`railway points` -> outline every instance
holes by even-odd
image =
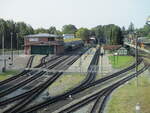
[[[26,52],[29,54],[38,52],[44,54],[44,48],[46,49],[46,53],[50,50],[56,54],[50,55],[51,54],[40,55],[29,55],[28,60],[26,66],[22,72],[5,80],[0,82],[0,111],[4,113],[33,113],[31,112],[40,113],[71,113],[69,112],[77,113],[83,111],[81,110],[87,111],[86,110],[90,113],[103,113],[105,109],[106,103],[108,98],[115,89],[123,85],[128,84],[128,81],[136,77],[148,69],[150,65],[146,62],[145,58],[150,59],[145,55],[150,53],[144,53],[139,50],[139,58],[137,58],[137,62],[133,63],[133,60],[127,62],[128,58],[124,60],[125,66],[121,62],[122,58],[127,58],[128,56],[124,56],[120,58],[120,56],[115,56],[119,59],[117,63],[120,69],[115,69],[112,63],[113,61],[110,62],[110,53],[113,54],[117,52],[112,50],[108,52],[103,49],[103,45],[94,45],[94,41],[90,46],[91,41],[89,44],[84,44],[82,40],[75,41],[62,43],[62,37],[57,41],[59,42],[53,40],[53,36],[55,39],[60,38],[55,35],[48,35],[50,34],[42,35],[37,34],[35,39],[33,39],[32,35],[27,36],[32,43],[26,43]],[[57,49],[56,45],[59,47],[63,45],[63,50],[61,52],[61,48]],[[42,40],[38,43],[32,41]],[[133,72],[138,68],[137,73]],[[39,47],[41,51],[36,51]],[[57,54],[57,53],[63,53],[64,54]],[[49,36],[48,40],[43,40],[48,38]],[[52,46],[48,46],[49,43]],[[48,47],[52,47],[53,45],[53,49]],[[33,49],[30,51],[30,47]],[[143,61],[145,65],[142,65]],[[118,46],[120,49],[121,45]],[[126,55],[127,55],[127,48],[126,51]],[[75,75],[78,74],[78,76]]]
[[[134,66],[133,64],[132,68]],[[43,104],[44,104],[44,103],[43,102]]]
[[[104,96],[96,96],[92,97],[93,99],[90,99],[91,97],[93,95],[104,90],[104,94],[105,92],[107,94],[104,89],[106,89],[117,82],[121,81],[121,79],[124,79],[130,75],[134,74],[134,70],[135,64],[130,63],[133,65],[128,69],[129,68],[125,69],[127,71],[121,70],[112,70],[114,69],[109,70],[109,73],[107,69],[103,69],[107,72],[106,76],[101,77],[95,79],[95,78],[98,73],[95,73],[95,68],[94,70],[92,66],[99,65],[99,71],[100,71],[102,65],[100,65],[101,61],[100,53],[97,53],[101,51],[97,48],[94,48],[96,49],[90,48],[86,53],[81,56],[81,58],[77,58],[78,55],[79,57],[80,52],[76,54],[72,54],[60,56],[61,55],[55,56],[45,56],[42,60],[40,57],[41,63],[39,66],[35,66],[35,68],[33,68],[32,63],[34,61],[34,57],[31,56],[28,63],[27,62],[27,67],[24,73],[26,73],[26,76],[21,76],[17,78],[12,79],[10,83],[4,84],[2,80],[1,84],[2,84],[1,88],[3,89],[5,85],[5,87],[10,91],[9,87],[16,87],[20,88],[18,89],[13,93],[7,94],[9,95],[5,97],[0,100],[0,105],[3,105],[1,102],[7,101],[11,103],[4,109],[3,106],[0,107],[2,110],[3,108],[4,113],[14,112],[22,113],[26,112],[26,113],[30,112],[30,110],[34,109],[39,113],[41,112],[46,113],[53,112],[55,113],[60,112],[64,110],[68,107],[73,105],[79,102],[83,105],[88,105],[89,107],[82,108],[86,111],[85,108],[90,112],[93,113],[92,108],[95,110],[92,106],[96,106],[95,103],[96,102],[100,104],[96,105],[99,106],[103,103],[104,98],[102,98]],[[63,92],[64,88],[64,87],[61,88],[62,92],[58,94],[51,94],[52,90],[57,90],[56,88],[52,88],[50,92],[46,89],[50,84],[53,84],[49,81],[51,81],[50,76],[56,83],[57,79],[57,77],[54,73],[54,76],[51,76],[51,73],[63,72],[67,74],[68,73],[67,71],[71,72],[74,66],[76,67],[75,72],[85,77],[80,80],[81,81],[76,83],[76,85],[69,86],[67,92]],[[37,77],[34,81],[32,81],[27,84],[26,83],[20,86],[17,84],[15,85],[15,81],[24,79],[25,82],[27,80],[31,78]],[[107,68],[104,65],[110,65],[108,60],[108,56],[107,54],[103,56],[103,60],[105,59],[106,60],[103,66],[103,68]],[[84,83],[84,78],[86,81],[86,76],[87,76],[87,78],[91,76],[91,78],[87,79],[90,82]],[[84,103],[80,102],[88,98],[91,100],[86,100],[88,101]],[[13,97],[16,97],[15,96],[19,99],[13,102]],[[35,73],[39,73],[42,72],[38,79],[38,77]],[[85,59],[82,62],[82,69],[78,66],[81,66],[81,60]],[[142,60],[139,63],[139,69],[143,67],[140,63]],[[25,104],[30,104],[26,106],[27,107],[22,108]],[[48,84],[44,86],[43,82],[44,83],[48,82]],[[110,74],[110,77],[113,72],[112,76],[113,78],[109,77],[108,75]],[[71,62],[69,61],[73,60],[71,64],[66,62]],[[74,109],[77,108],[70,108],[75,110],[72,111],[79,111]],[[64,81],[60,79],[62,83],[66,82]],[[67,65],[67,67],[66,68],[62,65]],[[62,74],[58,74],[58,79],[59,77]],[[43,85],[43,89],[39,88]],[[61,100],[61,98],[65,98],[65,100]],[[13,84],[13,86],[11,86],[8,84]],[[68,66],[72,64],[73,63],[75,63],[71,66]],[[57,101],[57,95],[60,100],[58,99]],[[82,85],[79,88],[78,85]],[[69,93],[69,90],[73,92]],[[29,99],[28,95],[31,95]],[[30,92],[29,94],[25,92]],[[2,90],[1,90],[2,93],[4,91]],[[18,100],[21,99],[20,102]],[[20,105],[16,104],[20,103]],[[50,104],[50,106],[46,105]],[[99,59],[100,57],[100,60],[96,60]],[[12,97],[12,100],[8,100],[11,99]],[[47,67],[48,65],[49,69]],[[110,68],[112,68],[111,65]],[[93,101],[94,98],[95,101]],[[90,51],[92,50],[93,52]],[[87,72],[85,71],[88,70]]]

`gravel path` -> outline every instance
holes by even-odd
[[[94,54],[89,54],[91,51],[91,53],[96,51],[96,49],[94,48],[92,48],[83,55],[82,56],[82,57],[77,60],[74,64],[69,67],[61,77],[57,79],[55,83],[51,85],[48,89],[50,96],[53,96],[61,94],[70,89],[76,86],[83,80],[84,80],[86,74],[84,73],[87,72],[88,67],[91,61]],[[83,65],[81,67],[81,71],[82,71],[80,74],[80,64]],[[82,61],[82,64],[81,63]],[[67,73],[68,72],[70,73]]]
[[[27,63],[30,56],[28,55],[14,55],[14,60],[13,65],[9,65],[11,64],[11,60],[7,59],[11,56],[9,55],[5,55],[6,63],[6,69],[9,70],[13,70],[11,69],[16,70],[23,70],[26,66]],[[4,62],[2,60],[3,56],[1,54],[0,57],[1,58],[0,65],[0,73],[2,69],[2,68],[4,64]]]

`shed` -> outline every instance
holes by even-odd
[[[56,35],[45,33],[42,33],[38,34],[28,35],[24,37],[24,48],[25,54],[40,54],[44,55],[49,54],[60,54],[64,52],[64,44],[63,37],[58,35]]]
[[[126,48],[122,47],[117,50],[118,55],[127,55],[128,54],[128,50]]]

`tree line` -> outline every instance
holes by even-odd
[[[125,29],[125,27],[122,27],[122,31],[123,35],[127,35],[126,36],[130,34],[134,34],[132,33],[137,34],[138,37],[146,37],[150,39],[150,25],[146,24],[141,28],[135,28],[133,23],[131,22],[128,28],[129,29]]]
[[[11,47],[11,35],[12,37],[12,44],[14,49],[17,49],[17,47],[19,48],[23,48],[22,47],[24,43],[23,38],[23,36],[30,34],[33,34],[34,33],[34,29],[29,25],[23,22],[15,22],[11,20],[6,20],[6,21],[2,19],[0,19],[0,48],[2,48],[3,38],[4,36],[4,44],[6,49],[12,48]]]
[[[63,26],[61,31],[56,29],[56,27],[52,26],[47,29],[43,28],[33,29],[33,27],[31,25],[27,24],[24,22],[15,22],[12,20],[8,20],[0,19],[0,50],[2,47],[2,37],[4,37],[5,41],[5,48],[8,49],[11,47],[11,33],[13,38],[12,44],[13,42],[13,47],[14,49],[21,48],[19,49],[23,48],[24,42],[24,37],[25,35],[41,33],[47,33],[60,35],[65,34],[73,34],[76,36],[74,37],[80,38],[85,41],[90,39],[90,37],[95,37],[97,42],[98,43],[102,43],[114,45],[118,44],[122,44],[123,42],[124,35],[127,34],[133,30],[134,30],[134,24],[133,26],[132,22],[127,30],[123,27],[122,29],[118,26],[113,24],[105,25],[99,25],[90,29],[86,28],[79,28],[79,29],[74,25],[70,24],[66,25]],[[146,25],[142,28],[138,29],[135,30],[137,31],[143,36],[150,36],[150,26]]]

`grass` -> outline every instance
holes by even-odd
[[[42,60],[43,55],[36,55],[33,60],[32,67],[34,67],[41,63],[41,58]]]
[[[68,39],[64,39],[64,42],[68,42],[80,40],[82,39],[78,38],[70,38]]]
[[[20,71],[14,70],[9,70],[3,73],[0,73],[0,80],[4,80],[8,78],[13,75],[15,75]]]
[[[85,76],[77,74],[69,75],[70,74],[66,75],[63,75],[56,80],[48,89],[51,95],[51,96],[55,96],[63,93],[69,90],[79,84],[85,77]]]
[[[106,108],[107,113],[135,113],[135,107],[137,103],[139,103],[141,107],[141,112],[139,113],[150,113],[150,83],[150,79],[148,71],[147,74],[141,74],[143,75],[139,77],[139,84],[138,89],[136,83],[136,79],[134,79],[127,84],[118,89],[113,93],[111,98],[109,102],[108,103],[107,110]]]
[[[118,69],[126,67],[130,65],[134,62],[134,58],[131,56],[109,56],[110,63],[112,64],[112,67]]]

